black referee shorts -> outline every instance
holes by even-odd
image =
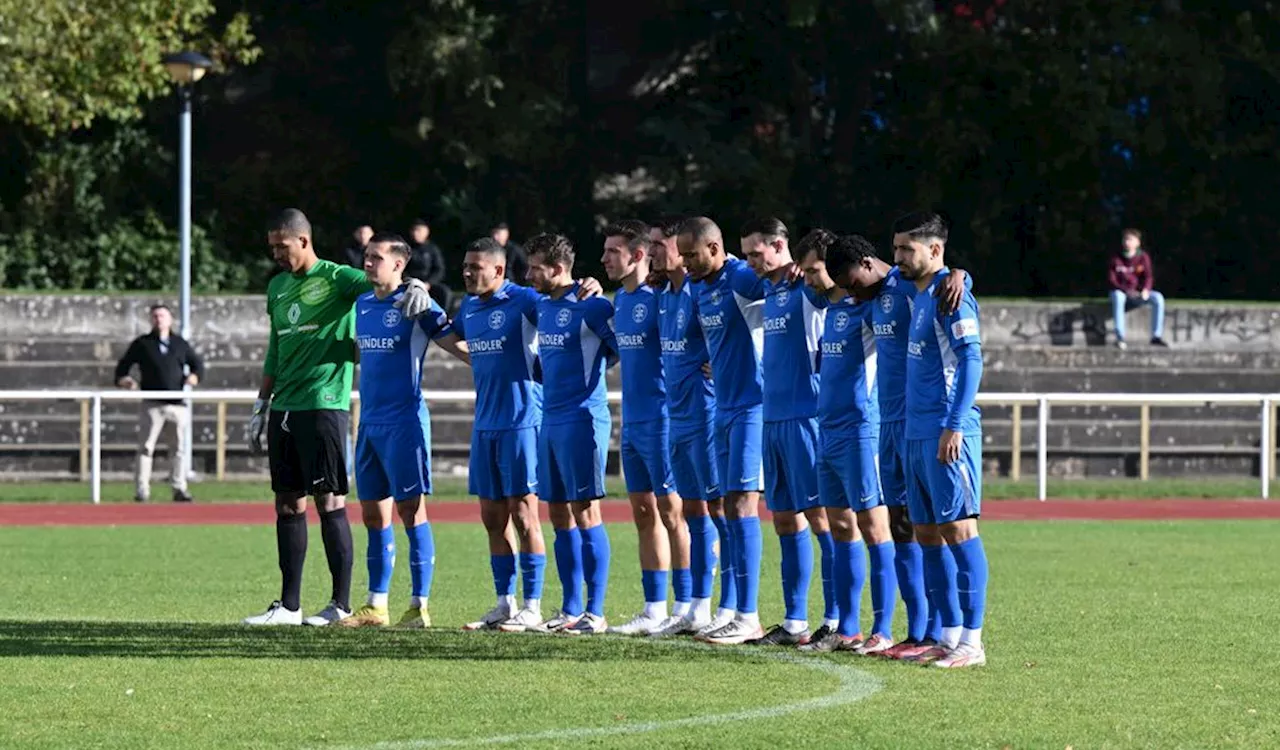
[[[302,493],[313,496],[328,493],[345,496],[349,491],[346,457],[346,446],[349,433],[350,416],[347,410],[313,410],[281,411],[271,410],[268,426],[268,449],[272,489],[276,493]]]

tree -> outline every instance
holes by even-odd
[[[190,47],[200,48],[220,66],[251,63],[259,54],[245,13],[235,14],[220,32],[209,27],[216,9],[213,0],[0,0],[0,117],[49,134],[88,127],[99,117],[123,122],[141,116],[140,104],[166,92],[172,87],[160,61],[163,54]]]

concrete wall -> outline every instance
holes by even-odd
[[[1146,312],[1129,313],[1130,349],[1122,353],[1111,346],[1109,311],[1097,305],[1006,303],[984,305],[985,392],[1280,392],[1280,307],[1179,305],[1175,301],[1167,312],[1166,335],[1173,349],[1148,348]],[[147,331],[147,307],[159,300],[147,297],[47,296],[0,295],[0,389],[110,387],[113,365],[133,337]],[[1152,474],[1248,474],[1256,471],[1259,430],[1256,408],[1192,406],[1155,409],[1152,414]],[[1133,475],[1137,471],[1138,408],[1055,407],[1050,432],[1050,469],[1056,476]],[[193,301],[194,342],[209,363],[205,386],[223,388],[256,388],[267,330],[262,296],[197,298]],[[68,477],[79,472],[79,408],[73,403],[0,403],[0,476],[23,473]],[[433,404],[433,434],[441,470],[462,465],[470,435],[471,413],[466,405]],[[104,409],[104,461],[108,471],[127,472],[133,461],[137,407],[108,404]],[[1013,441],[1009,408],[988,408],[983,416],[988,471],[1008,472]],[[229,407],[229,472],[260,475],[264,467],[243,448],[248,406]],[[423,381],[429,388],[468,389],[471,383],[468,370],[433,348]],[[198,406],[194,424],[199,470],[213,471],[214,408]],[[1022,426],[1023,472],[1034,472],[1035,415],[1027,409]],[[618,388],[618,370],[609,372],[610,386]]]

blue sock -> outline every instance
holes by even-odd
[[[899,591],[905,606],[908,632],[907,638],[916,642],[926,638],[930,620],[930,612],[924,582],[922,554],[919,544],[913,541],[905,543],[894,543],[894,561]]]
[[[868,546],[869,560],[869,577],[873,610],[873,619],[872,632],[891,638],[897,582],[894,561],[894,546],[892,542],[885,542],[880,544]]]
[[[587,587],[587,612],[603,617],[605,598],[607,587],[611,552],[609,539],[604,524],[593,527],[582,531],[582,568]]]
[[[988,576],[988,563],[981,537],[976,536],[960,544],[950,546],[956,565],[958,598],[963,617],[963,627],[967,629],[978,629],[982,627],[985,611]]]
[[[394,566],[395,552],[394,530],[390,527],[380,529],[367,529],[368,542],[367,551],[367,561],[370,592],[384,594],[388,592]]]
[[[642,570],[642,587],[645,604],[661,602],[665,603],[669,574],[667,570]]]
[[[495,592],[498,597],[514,596],[516,592],[516,555],[491,555],[490,560]]]
[[[543,589],[546,560],[546,554],[520,553],[518,558],[522,579],[525,600],[541,600]]]
[[[813,565],[812,533],[806,528],[794,534],[779,536],[781,551],[781,573],[785,618],[791,620],[808,621],[808,593]]]
[[[580,530],[576,527],[566,529],[555,529],[554,550],[558,574],[562,587],[562,604],[561,611],[565,614],[578,617],[583,611],[582,597],[583,581],[582,539]]]
[[[435,551],[432,527],[428,521],[406,529],[408,538],[411,581],[411,596],[425,598],[429,597],[434,571]]]
[[[721,569],[721,592],[719,604],[720,609],[737,610],[736,545],[734,537],[735,531],[730,526],[726,517],[721,515],[711,517],[719,539],[719,557],[718,561]]]
[[[761,524],[758,516],[729,520],[735,557],[734,572],[736,583],[737,604],[736,611],[748,615],[757,613],[761,561],[762,557],[762,545]],[[810,570],[811,568],[811,549],[810,551]]]
[[[921,545],[928,595],[931,603],[936,608],[942,628],[959,627],[962,621],[957,589],[955,559],[946,545],[934,546]]]
[[[712,594],[716,562],[715,543],[720,539],[716,528],[707,516],[691,516],[686,518],[690,532],[690,552],[692,585],[692,598],[709,599]],[[677,591],[677,602],[680,600]]]
[[[830,532],[824,532],[816,535],[821,553],[821,571],[824,602],[824,620],[837,620],[841,614],[836,598],[835,583],[833,572],[835,561],[835,542]]]
[[[674,597],[674,601],[679,604],[687,604],[691,602],[692,598],[692,592],[693,578],[690,568],[681,568],[671,571],[671,578]]]
[[[833,570],[835,595],[838,599],[839,615],[838,633],[843,636],[850,637],[860,634],[860,608],[862,592],[866,577],[865,546],[862,540],[850,542],[835,542]]]

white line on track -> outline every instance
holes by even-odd
[[[561,728],[534,732],[483,737],[424,739],[381,742],[362,746],[329,747],[329,750],[427,750],[445,748],[501,745],[534,742],[561,742],[602,737],[641,734],[672,729],[711,726],[734,722],[774,718],[794,713],[844,706],[866,699],[880,690],[883,685],[879,679],[852,666],[820,658],[804,658],[786,652],[774,653],[759,649],[734,649],[740,654],[763,657],[835,676],[839,682],[837,689],[829,694],[788,703],[719,714],[595,727]],[[657,642],[672,646],[708,648],[675,642]]]

